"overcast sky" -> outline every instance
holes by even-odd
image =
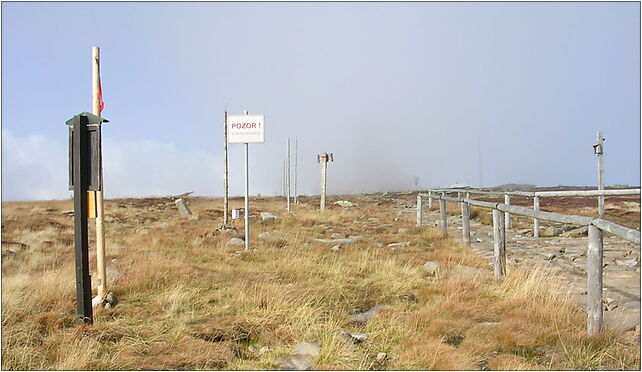
[[[510,182],[541,185],[596,185],[596,161],[592,151],[597,129],[605,133],[605,178],[607,184],[640,184],[640,3],[154,3],[2,2],[2,200],[61,199],[72,195],[67,189],[67,119],[80,112],[91,111],[91,46],[101,46],[101,74],[105,106],[103,116],[112,121],[103,127],[105,198],[171,195],[193,190],[197,195],[223,195],[223,111],[266,115],[266,143],[250,145],[251,194],[280,195],[286,138],[298,138],[299,193],[318,193],[321,172],[315,154],[332,151],[335,161],[329,165],[328,193],[347,193],[414,189],[413,177],[420,177],[420,188],[461,184],[491,186]],[[243,194],[243,145],[230,145],[231,194]]]

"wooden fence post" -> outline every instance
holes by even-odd
[[[511,228],[511,224],[510,213],[504,212],[505,214],[505,227],[506,229],[510,229]],[[509,194],[505,194],[504,197],[504,204],[509,205],[510,205],[510,196]]]
[[[439,201],[440,214],[441,224],[441,232],[444,236],[447,235],[447,223],[446,208],[446,204],[445,200],[441,199]]]
[[[430,191],[428,191],[428,210],[430,211],[432,207],[432,192]]]
[[[423,209],[422,202],[422,198],[421,194],[418,194],[417,197],[417,226],[421,226],[422,225]]]
[[[598,228],[589,224],[588,229],[587,276],[588,274],[587,293],[588,300],[587,307],[587,330],[590,335],[597,335],[601,332],[603,317],[602,301],[603,279],[603,232]]]
[[[506,262],[505,239],[505,225],[504,212],[494,209],[492,210],[493,221],[494,245],[494,279],[497,280],[506,274]]]
[[[462,221],[462,225],[463,241],[465,245],[469,246],[471,245],[470,230],[470,208],[468,203],[462,202],[461,205]]]
[[[539,238],[539,219],[534,218],[533,221],[533,237],[538,238]],[[539,196],[534,196],[533,201],[534,206],[534,210],[539,211],[540,209],[540,203]]]

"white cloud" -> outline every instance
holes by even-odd
[[[173,144],[150,140],[117,140],[105,139],[103,145],[105,198],[156,196],[171,195],[191,191],[201,195],[210,195],[219,194],[222,187],[222,177],[216,177],[221,166],[221,156],[216,156],[212,153],[176,148]],[[45,200],[70,198],[73,194],[68,188],[68,143],[39,135],[19,136],[4,127],[2,133],[2,200]]]
[[[2,128],[2,196],[4,200],[41,200],[70,198],[71,193],[68,189],[68,180],[67,145],[40,135],[32,135],[21,137],[14,135],[10,130]]]

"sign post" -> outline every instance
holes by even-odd
[[[597,131],[597,144],[593,146],[594,152],[597,157],[598,179],[598,190],[604,190],[604,171],[603,148],[604,138],[601,131]],[[598,218],[604,218],[605,212],[605,197],[602,195],[598,197]]]
[[[250,251],[250,245],[249,210],[249,143],[264,143],[264,115],[248,115],[247,109],[243,115],[228,115],[228,143],[232,144],[236,143],[240,143],[244,144],[245,163],[245,208],[244,212],[245,228],[245,251]]]
[[[78,319],[79,323],[93,323],[93,318],[91,291],[91,277],[89,273],[88,226],[88,192],[99,190],[102,183],[102,175],[100,171],[100,125],[107,120],[89,113],[85,112],[75,116],[66,122],[69,127],[69,188],[74,191],[74,233],[76,280],[76,298]]]

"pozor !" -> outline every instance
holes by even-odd
[[[253,129],[260,128],[260,123],[232,123],[231,126],[232,129]]]

